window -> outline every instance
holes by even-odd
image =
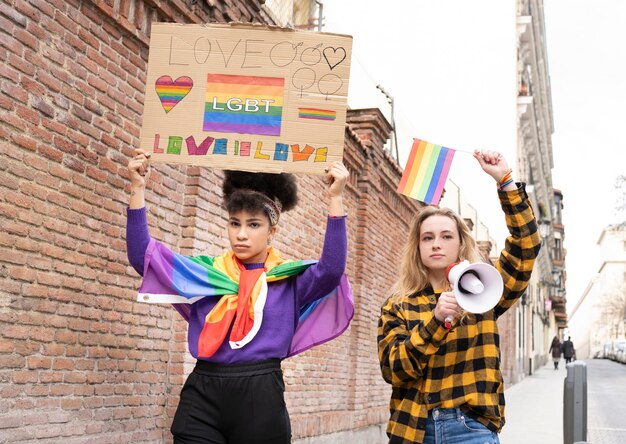
[[[562,250],[561,239],[557,238],[555,239],[554,240],[554,259],[559,261],[562,260]]]

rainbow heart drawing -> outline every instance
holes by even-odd
[[[193,86],[193,81],[190,77],[182,76],[173,81],[169,75],[165,75],[158,78],[155,83],[156,92],[166,113],[172,110],[191,90]]]

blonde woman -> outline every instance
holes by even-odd
[[[498,434],[504,424],[504,408],[503,381],[500,369],[499,335],[496,320],[521,297],[529,281],[535,259],[540,249],[540,239],[535,218],[523,185],[514,182],[508,164],[498,152],[475,150],[474,155],[484,172],[496,181],[500,200],[510,234],[496,266],[504,281],[504,292],[494,309],[482,314],[463,313],[450,289],[445,272],[449,265],[462,260],[480,261],[476,245],[464,221],[453,210],[426,206],[414,219],[404,251],[398,281],[391,296],[383,306],[378,327],[378,349],[383,378],[393,386],[387,432],[390,444],[403,443],[499,443]],[[445,320],[451,318],[455,319],[451,329]]]

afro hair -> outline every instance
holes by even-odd
[[[282,207],[282,212],[287,211],[295,207],[298,201],[297,190],[297,183],[294,175],[286,173],[254,173],[250,172],[226,170],[222,187],[224,198],[224,204],[228,211],[231,212],[243,209],[256,210],[263,207],[253,202],[246,203],[237,191],[242,190],[251,190],[259,192],[273,200],[278,200]]]

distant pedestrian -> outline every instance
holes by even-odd
[[[446,277],[446,270],[451,264],[464,260],[479,262],[480,258],[476,243],[463,219],[451,209],[429,206],[420,210],[411,224],[395,288],[382,309],[378,327],[378,350],[383,378],[392,385],[388,428],[389,444],[421,443],[499,443],[498,433],[504,424],[504,386],[500,366],[499,332],[495,321],[519,300],[526,289],[541,242],[535,218],[524,185],[513,181],[507,162],[498,152],[476,151],[474,155],[484,172],[494,179],[498,187],[498,196],[510,234],[505,243],[505,248],[495,266],[504,280],[504,290],[498,305],[483,314],[463,313]],[[448,317],[453,317],[452,323],[446,321]]]
[[[563,353],[565,360],[566,364],[571,362],[575,354],[575,350],[570,336],[569,335],[567,340],[563,342]]]
[[[549,352],[551,352],[553,360],[554,366],[554,370],[558,370],[558,366],[561,358],[562,349],[562,345],[558,337],[559,336],[555,336],[550,347]]]

